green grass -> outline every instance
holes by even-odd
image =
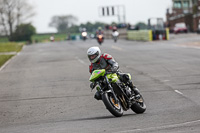
[[[0,53],[9,52],[17,52],[21,51],[22,47],[23,47],[24,43],[20,43],[10,42],[3,42],[5,43],[0,42]],[[8,55],[0,54],[0,67],[8,60],[13,56],[15,55]]]
[[[34,35],[32,36],[32,40],[34,43],[41,42],[48,42],[51,40],[49,39],[52,34],[36,34],[38,35]],[[61,41],[66,40],[67,36],[67,34],[54,34],[55,41]]]
[[[4,43],[0,43],[0,52],[17,52],[21,51],[22,48],[24,44],[22,43],[8,42]]]
[[[15,55],[0,55],[0,67],[8,60],[13,56]]]
[[[67,34],[57,33],[55,34],[37,34],[32,36],[32,41],[33,43],[42,42],[50,42],[50,36],[54,35],[55,41],[63,41],[67,39],[68,37],[68,35]],[[73,36],[79,35],[81,34],[75,33],[70,35]]]
[[[0,43],[3,42],[8,42],[9,41],[7,37],[1,36],[0,37]]]

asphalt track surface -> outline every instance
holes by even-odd
[[[0,70],[0,133],[103,133],[101,132],[110,133],[200,133],[200,40],[200,36],[195,34],[172,35],[170,41],[141,42],[120,40],[116,43],[112,40],[106,40],[100,47],[95,40],[77,41],[68,41],[29,45],[24,47],[24,49]],[[90,75],[88,70],[89,62],[86,52],[90,46],[99,46],[103,53],[108,53],[112,55],[119,64],[122,71],[131,73],[133,82],[140,90],[146,102],[147,108],[145,114],[136,114],[130,110],[126,111],[122,117],[116,118],[109,113],[106,109],[102,101],[98,101],[93,98],[95,91],[91,92],[89,86],[90,82],[88,80]]]

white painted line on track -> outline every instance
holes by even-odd
[[[4,64],[4,65],[0,67],[0,71],[2,71],[11,61],[12,60],[18,55],[20,55],[18,53],[12,57],[5,63]]]
[[[120,51],[124,51],[122,48],[112,45],[112,48]]]
[[[200,122],[200,120],[196,120],[194,121],[186,122],[177,124],[167,125],[156,127],[152,127],[140,129],[127,130],[116,132],[114,133],[123,133],[132,132],[140,131],[144,131],[148,132],[146,131],[160,130],[170,128],[175,128],[187,125],[196,123]]]
[[[177,90],[173,90],[177,93],[183,95],[183,93]]]
[[[12,59],[8,60],[1,68],[0,66],[0,71],[1,71],[8,65],[11,60]]]
[[[187,48],[200,49],[200,47],[196,46],[189,46],[179,45],[174,46],[177,47]]]
[[[163,80],[163,82],[169,82],[171,80]]]
[[[79,62],[85,65],[86,63],[84,61],[77,57],[75,57]]]
[[[4,65],[0,67],[0,71],[2,71],[10,62],[12,60],[17,56],[21,54],[21,51],[25,49],[26,47],[26,45],[25,45],[21,48],[23,49],[19,52],[15,52],[14,56],[9,59],[5,64],[4,62]]]

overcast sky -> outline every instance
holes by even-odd
[[[56,29],[48,26],[51,20],[52,16],[59,15],[71,15],[75,16],[79,19],[78,20],[77,24],[84,23],[88,22],[88,21],[92,22],[92,23],[97,21],[109,23],[113,22],[118,22],[118,18],[117,16],[103,17],[99,16],[99,7],[120,5],[124,5],[126,13],[125,12],[126,18],[126,22],[129,23],[134,24],[138,22],[143,22],[147,23],[148,18],[162,17],[165,21],[166,20],[166,16],[165,16],[167,8],[171,7],[172,3],[172,0],[29,0],[30,4],[34,6],[34,11],[35,9],[36,14],[32,19],[32,23],[36,28],[38,33],[55,32],[56,32]]]

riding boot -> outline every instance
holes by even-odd
[[[124,80],[129,87],[130,87],[132,92],[135,92],[133,93],[137,96],[140,96],[140,92],[139,91],[136,87],[136,85],[135,87],[127,74],[125,74],[123,75],[124,79]]]
[[[130,79],[128,82],[128,85],[134,93],[136,95],[140,95],[140,93],[138,89],[137,90],[136,85],[135,87]]]

